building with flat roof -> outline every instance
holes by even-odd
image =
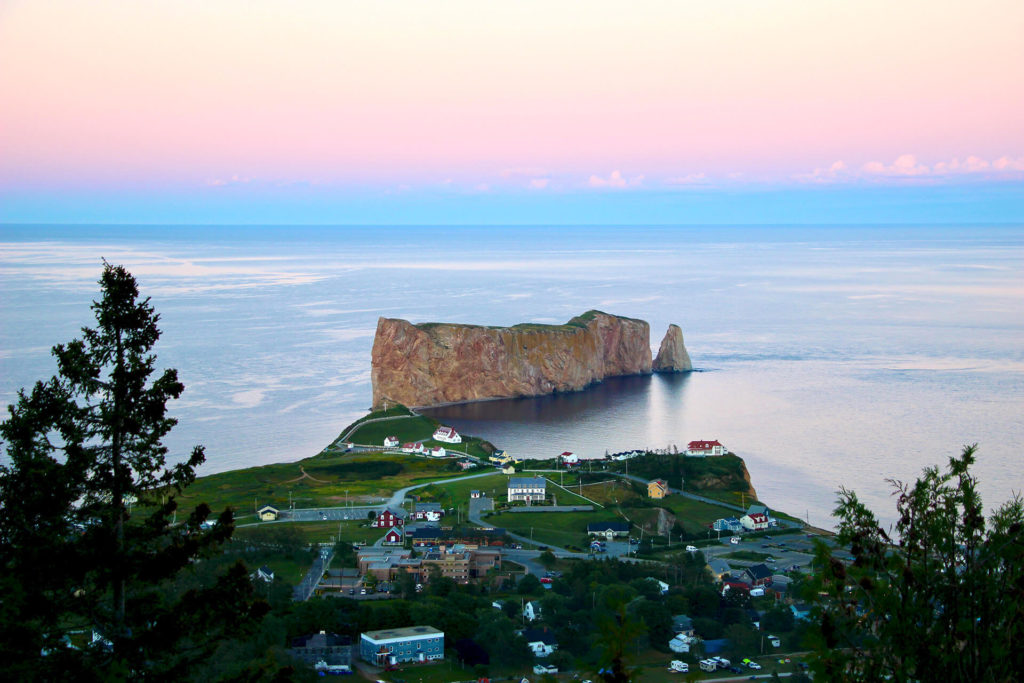
[[[290,655],[306,663],[320,671],[331,673],[351,673],[351,641],[348,636],[320,631],[319,633],[293,639],[288,651]]]
[[[413,626],[400,628],[378,630],[362,633],[360,639],[360,657],[365,661],[376,666],[396,665],[401,663],[440,660],[444,659],[444,632],[430,626]]]

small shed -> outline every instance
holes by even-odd
[[[270,505],[264,505],[257,510],[258,518],[262,521],[276,521],[279,516],[279,509]]]

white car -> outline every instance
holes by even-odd
[[[697,552],[697,547],[692,545],[687,545],[684,549],[688,552]]]
[[[752,661],[751,661],[747,663],[747,665],[750,669],[759,670],[762,668],[761,665],[756,662]]]

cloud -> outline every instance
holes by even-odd
[[[548,187],[550,180],[547,178],[532,178],[529,182],[529,188],[534,189],[540,190]]]
[[[873,161],[865,163],[861,168],[865,173],[872,175],[881,175],[893,177],[926,175],[930,173],[929,167],[923,164],[919,163],[915,155],[911,154],[902,154],[891,164],[887,165],[881,162]]]
[[[999,171],[1024,171],[1024,157],[1019,157],[1015,159],[1005,156],[1003,156],[992,163],[993,168]]]
[[[591,175],[588,181],[588,185],[593,188],[620,188],[633,187],[641,185],[644,178],[643,174],[628,179],[622,175],[619,170],[614,170],[607,178],[603,178],[596,175]]]
[[[697,173],[691,173],[684,176],[672,177],[665,179],[665,183],[669,185],[685,186],[686,185],[704,184],[706,181],[706,174],[702,172]]]
[[[218,178],[209,180],[205,183],[209,186],[218,187],[230,186],[246,184],[253,182],[251,178],[240,176],[236,174],[227,179]]]
[[[952,180],[957,177],[971,176],[981,179],[987,178],[995,179],[1019,176],[1024,169],[1024,157],[1002,156],[992,162],[972,154],[963,159],[957,158],[928,165],[918,160],[916,155],[907,153],[899,156],[892,162],[868,161],[855,170],[842,161],[837,161],[827,167],[817,168],[809,173],[793,174],[793,179],[806,183],[825,183],[864,180],[904,179],[932,183]]]

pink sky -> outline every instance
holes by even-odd
[[[403,188],[454,185],[484,192],[507,187],[535,191],[721,186],[733,183],[840,183],[1022,179],[1024,170],[1024,3],[1019,0],[944,2],[723,0],[702,2],[381,2],[242,0],[7,0],[0,9],[0,189],[210,188],[250,182]]]

